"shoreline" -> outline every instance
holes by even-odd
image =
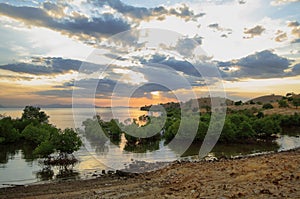
[[[115,174],[107,175],[93,179],[84,179],[60,182],[55,182],[3,188],[0,189],[0,198],[84,198],[129,198],[133,197],[142,198],[165,197],[176,198],[188,197],[192,198],[199,197],[218,197],[222,196],[226,198],[237,197],[268,197],[279,198],[286,197],[295,198],[300,197],[300,148],[286,151],[263,154],[241,157],[233,159],[222,159],[210,162],[204,161],[176,161],[159,170],[138,174],[132,174],[123,176]]]

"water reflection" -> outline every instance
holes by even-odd
[[[52,167],[46,167],[36,173],[36,178],[40,180],[41,181],[46,181],[53,180],[54,176],[54,171],[50,168]]]
[[[300,136],[298,135],[294,137],[288,136],[289,135],[284,135],[282,136],[275,141],[280,145],[279,151],[289,150],[292,149],[300,147]]]
[[[34,157],[32,153],[34,148],[31,145],[27,144],[15,144],[13,145],[0,145],[0,164],[7,164],[10,159],[14,159],[16,155],[16,154],[21,152],[21,158],[25,160],[26,162],[31,163],[34,159]]]
[[[178,143],[175,147],[164,145],[164,141],[154,142],[136,145],[128,145],[123,135],[119,141],[113,142],[107,139],[103,139],[95,137],[83,137],[85,145],[81,150],[76,152],[75,155],[81,161],[73,169],[61,170],[58,168],[43,168],[32,155],[32,145],[26,145],[22,146],[14,145],[0,145],[0,184],[26,184],[38,181],[59,180],[67,178],[77,179],[85,174],[96,170],[107,169],[106,165],[114,165],[114,168],[125,168],[124,163],[130,163],[132,159],[142,159],[149,162],[160,161],[172,161],[182,154],[179,153],[182,143]],[[214,147],[213,151],[216,156],[227,156],[242,155],[259,152],[268,151],[285,150],[297,147],[300,147],[300,138],[295,136],[300,134],[299,129],[288,129],[292,136],[282,136],[274,142],[268,142],[257,144],[234,144],[226,145],[218,144]],[[74,127],[74,123],[72,109],[45,109],[46,113],[50,115],[50,122],[56,124],[59,128]],[[119,121],[128,119],[128,115],[135,118],[145,113],[133,108],[130,113],[119,108],[119,116],[123,118]],[[186,156],[197,155],[200,149],[201,143],[193,143],[187,151],[182,155]],[[97,109],[98,114],[102,112],[101,119],[112,118],[106,109]],[[85,109],[80,109],[81,119],[80,124],[86,119]],[[21,109],[14,112],[16,116],[23,111]],[[10,110],[4,110],[8,115],[12,115]],[[109,153],[114,155],[109,157]]]
[[[125,151],[136,153],[142,153],[151,152],[159,149],[159,142],[161,141],[153,141],[155,142],[150,142],[137,144],[133,144],[127,143],[124,148]]]

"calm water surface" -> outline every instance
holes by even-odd
[[[126,148],[122,140],[118,146],[108,141],[100,147],[98,143],[94,143],[83,138],[84,146],[74,154],[80,161],[74,168],[72,175],[73,179],[89,177],[94,172],[111,167],[115,169],[121,169],[134,160],[143,160],[148,162],[163,161],[172,161],[181,156],[175,150],[164,145],[163,141],[151,144],[136,149]],[[28,184],[38,182],[63,178],[65,176],[57,170],[53,170],[54,174],[49,177],[41,175],[41,167],[39,160],[33,159],[31,146],[0,146],[0,187],[17,184]],[[262,144],[250,145],[244,144],[218,145],[213,149],[212,153],[217,156],[229,156],[279,150],[285,150],[300,147],[300,138],[295,136],[282,136],[274,142],[267,142]],[[50,123],[54,124],[59,128],[73,128],[81,126],[82,121],[90,117],[90,109],[84,108],[80,109],[76,109],[77,121],[74,122],[73,113],[72,109],[68,108],[49,108],[44,110],[50,117]],[[121,121],[131,118],[136,118],[147,113],[136,108],[119,108],[114,110],[114,116]],[[22,109],[14,108],[15,109],[0,109],[0,114],[5,114],[14,117],[21,117]],[[105,121],[113,117],[109,108],[97,108],[96,111]],[[184,155],[188,156],[198,154],[199,150],[201,144],[193,144]]]

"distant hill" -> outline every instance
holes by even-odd
[[[210,106],[211,106],[211,102],[212,100],[218,104],[219,103],[223,103],[225,100],[225,102],[227,106],[232,105],[234,104],[234,100],[233,102],[232,100],[219,97],[212,97],[214,98],[206,97],[202,97],[204,98],[192,99],[184,103],[173,102],[169,102],[164,104],[158,104],[161,106],[165,108],[173,108],[188,107],[192,108],[193,107],[197,108],[196,102],[198,102],[198,106],[200,109],[203,108]],[[160,110],[158,105],[148,105],[150,106],[145,106],[140,108],[141,110],[148,111],[152,108],[151,110],[155,111],[156,110]],[[224,103],[223,105],[225,105]]]
[[[6,108],[4,106],[0,105],[0,108]]]
[[[226,105],[229,106],[234,104],[234,101],[231,100],[227,98],[216,97],[210,98],[211,97],[207,97],[203,98],[199,98],[198,101],[200,107],[211,106],[211,100],[213,100],[218,104],[225,101]],[[225,105],[224,103],[223,105]]]
[[[97,106],[95,106],[91,104],[78,104],[74,105],[70,104],[51,104],[47,105],[35,105],[42,108],[72,108],[73,106],[77,108],[94,108],[92,107],[100,108]]]
[[[276,95],[272,94],[272,95],[261,96],[250,100],[247,102],[251,102],[251,101],[255,103],[259,102],[264,103],[270,103],[275,102],[282,99],[285,96],[280,95]]]

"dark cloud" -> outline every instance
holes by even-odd
[[[8,75],[0,74],[0,79],[7,79],[11,81],[17,81],[22,80],[29,81],[35,79],[31,77],[21,76]]]
[[[224,73],[224,77],[231,78],[241,78],[245,77],[250,78],[262,78],[283,77],[291,74],[284,72],[284,70],[288,69],[292,62],[293,61],[286,58],[281,57],[268,50],[264,51],[258,52],[252,55],[236,60],[225,62],[218,62],[218,66],[222,69]],[[230,70],[234,68],[237,70]]]
[[[60,4],[62,3],[57,2],[56,4],[49,2],[44,2],[42,5],[43,8],[47,11],[48,11],[50,15],[53,15],[59,18],[59,17],[63,17],[66,16],[64,12],[64,10],[66,7],[67,6]]]
[[[199,77],[200,75],[196,68],[190,62],[183,60],[178,60],[173,57],[171,57],[159,54],[154,54],[150,59],[146,60],[142,58],[141,59],[141,63],[146,65],[153,64],[161,64],[158,66],[163,67],[163,65],[165,65],[175,70],[175,71],[179,71],[182,72],[187,75],[190,75]]]
[[[214,23],[207,26],[210,28],[211,28],[219,30],[220,28],[219,24],[218,23]]]
[[[296,39],[291,42],[293,43],[300,43],[300,38],[298,39]]]
[[[292,69],[292,73],[295,75],[300,75],[300,63],[299,63],[295,65],[294,65]]]
[[[238,3],[241,4],[245,4],[247,2],[243,0],[238,0]]]
[[[29,25],[49,28],[61,32],[70,36],[76,36],[84,40],[91,40],[87,36],[93,37],[94,39],[98,39],[112,35],[121,32],[125,31],[130,29],[130,24],[123,20],[115,17],[111,14],[103,14],[98,17],[89,18],[85,17],[73,17],[57,18],[41,8],[22,6],[24,7],[18,7],[2,3],[0,3],[0,15],[8,16],[21,21]],[[52,4],[46,5],[48,9],[51,9]]]
[[[225,38],[229,37],[227,36],[231,34],[232,34],[232,29],[222,27],[217,23],[214,23],[210,24],[207,26],[215,31],[219,31],[223,33],[220,37]]]
[[[265,30],[266,29],[262,26],[258,25],[254,27],[249,29],[245,29],[244,34],[247,34],[250,35],[244,38],[252,38],[256,36],[260,36]]]
[[[195,36],[194,38],[186,38],[180,39],[178,40],[176,45],[175,48],[180,54],[186,57],[192,56],[194,51],[196,47],[200,46],[202,44],[202,40],[203,38],[199,36]]]
[[[61,74],[66,73],[70,71],[78,71],[81,66],[83,62],[77,60],[58,58],[47,58],[33,57],[30,63],[17,63],[2,65],[0,65],[0,69],[8,70],[11,71],[15,72],[31,74],[38,75],[50,75]],[[100,66],[93,64],[87,63],[83,64],[91,66],[91,71],[93,71],[95,67],[100,67]],[[84,72],[88,73],[88,71],[81,71]]]
[[[9,64],[0,66],[1,69],[7,70],[20,73],[25,73],[37,75],[49,75],[54,73],[53,69],[43,66],[31,64],[23,63],[19,63],[15,64]]]
[[[59,32],[73,38],[81,40],[90,45],[97,46],[103,39],[115,34],[126,31],[137,25],[142,21],[147,21],[152,19],[161,20],[168,16],[175,16],[186,21],[195,20],[204,15],[204,13],[196,14],[185,4],[175,8],[168,8],[161,6],[153,8],[136,7],[123,3],[119,0],[99,0],[97,1],[89,1],[82,4],[82,6],[94,6],[95,10],[91,11],[93,15],[89,17],[73,9],[71,3],[61,1],[57,3],[47,2],[40,4],[40,7],[20,6],[16,6],[4,3],[0,3],[0,15],[7,16],[18,20],[30,26],[45,27]],[[107,7],[114,9],[117,13],[111,14],[107,12],[102,13],[98,10],[107,9]],[[66,13],[65,10],[70,10],[71,12]]]
[[[39,95],[42,96],[50,97],[61,98],[71,98],[72,96],[73,89],[64,90],[60,90],[56,89],[57,90],[49,90],[34,92],[33,94]]]
[[[124,3],[119,0],[100,0],[96,1],[90,0],[88,2],[98,6],[102,7],[106,5],[114,9],[125,16],[130,17],[132,20],[137,21],[146,20],[146,21],[154,18],[158,20],[163,20],[167,16],[168,16],[172,15],[183,19],[187,21],[192,20],[196,20],[196,19],[205,15],[204,13],[195,14],[187,5],[183,4],[181,7],[177,8],[172,8],[168,9],[162,6],[157,7],[153,8],[137,7],[132,6]]]
[[[153,83],[148,83],[137,86],[132,85],[106,78],[102,79],[96,79],[92,78],[90,79],[83,79],[79,80],[75,83],[74,81],[67,82],[60,86],[56,86],[51,90],[35,92],[33,93],[36,94],[41,95],[49,97],[65,97],[67,98],[72,97],[73,89],[78,89],[81,97],[86,97],[92,94],[103,99],[111,99],[112,96],[119,97],[123,97],[128,96],[128,91],[133,91],[131,97],[143,97],[152,96],[149,94],[153,91],[157,91],[166,92],[170,91],[169,89],[161,85]],[[96,89],[93,88],[96,86]],[[118,89],[115,87],[118,86]]]
[[[288,23],[288,26],[291,27],[298,27],[300,25],[298,21],[292,21]]]
[[[226,31],[231,33],[232,31],[232,29],[226,28],[221,27],[218,23],[211,23],[213,24],[209,24],[208,27],[214,29],[218,31]]]

